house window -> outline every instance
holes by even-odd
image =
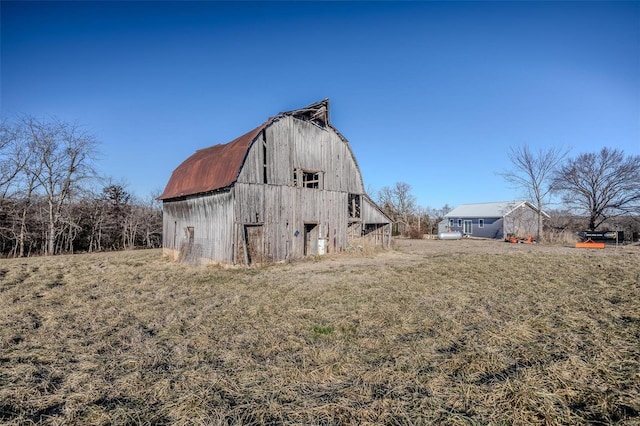
[[[453,228],[454,226],[454,219],[449,219],[449,228]]]
[[[462,219],[458,219],[457,224],[458,227],[462,227],[463,221]]]
[[[480,228],[484,228],[484,219],[478,219],[478,227]]]

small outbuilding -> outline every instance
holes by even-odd
[[[438,233],[459,232],[463,235],[482,238],[505,239],[509,234],[519,237],[534,236],[538,235],[538,209],[531,203],[527,201],[511,201],[507,202],[497,202],[470,204],[464,204],[457,207],[445,215],[443,220],[438,225]],[[543,215],[548,216],[544,211]]]
[[[176,168],[159,199],[163,201],[163,252],[177,258],[233,264],[247,264],[279,261],[341,251],[364,244],[390,247],[391,219],[366,195],[360,170],[347,139],[329,123],[329,100],[324,100],[301,109],[279,113],[251,131],[226,144],[217,145],[197,151]]]

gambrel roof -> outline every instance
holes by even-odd
[[[357,170],[359,169],[347,140],[329,122],[329,100],[325,99],[301,109],[280,113],[247,133],[226,144],[221,144],[198,150],[178,166],[173,172],[165,189],[158,199],[164,200],[217,191],[233,186],[237,179],[250,148],[262,131],[284,117],[290,116],[313,123],[324,128],[329,128],[336,132],[349,148]]]
[[[444,216],[446,218],[499,218],[507,216],[512,212],[524,205],[525,205],[537,212],[538,210],[533,204],[528,201],[519,200],[521,201],[493,202],[488,203],[466,204],[460,205]],[[543,212],[544,216],[548,216],[547,214]]]
[[[201,193],[209,192],[228,187],[234,183],[250,146],[259,134],[271,121],[267,121],[262,125],[226,144],[219,144],[211,147],[198,150],[174,170],[168,183],[159,199],[163,200]]]

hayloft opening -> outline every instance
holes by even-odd
[[[323,187],[322,183],[323,173],[316,171],[307,171],[300,169],[294,169],[293,174],[293,182],[294,186],[307,188],[318,189],[322,189]]]
[[[319,173],[307,172],[303,172],[303,187],[310,188],[318,189],[320,180],[319,177]]]

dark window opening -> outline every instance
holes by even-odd
[[[310,188],[318,189],[320,180],[319,178],[320,174],[319,173],[309,172],[303,172],[303,187]]]
[[[378,234],[378,233],[382,235],[382,234],[385,224],[367,223],[369,224],[365,224],[362,230],[362,236],[366,236],[371,234],[374,233]]]
[[[293,185],[299,187],[309,188],[316,189],[322,189],[322,179],[323,175],[322,172],[314,172],[306,171],[299,169],[294,169],[293,174]]]
[[[263,149],[263,183],[266,184],[267,182],[267,151],[266,138],[266,134],[263,134],[263,141],[262,145]]]
[[[349,218],[361,218],[361,196],[357,194],[353,194],[349,193],[348,196],[348,212]]]

